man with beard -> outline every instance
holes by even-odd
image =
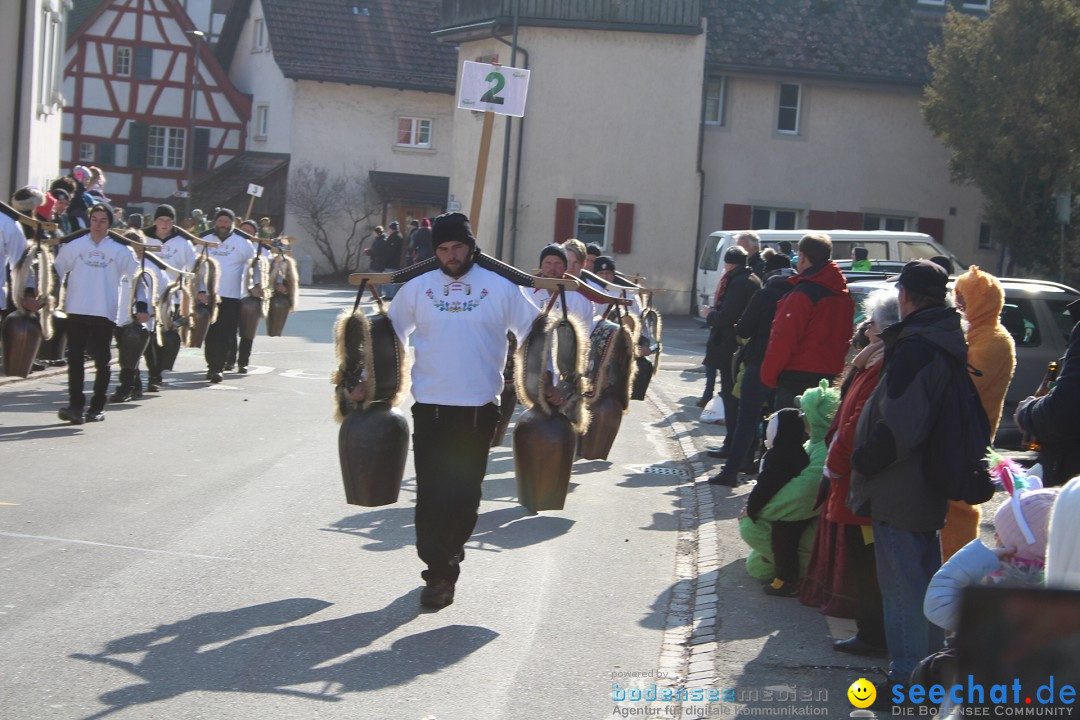
[[[215,233],[220,244],[208,250],[209,255],[217,261],[220,267],[218,294],[220,301],[216,322],[209,327],[205,341],[204,353],[208,368],[207,379],[212,383],[220,383],[230,347],[236,348],[238,337],[240,310],[240,300],[249,290],[243,286],[247,267],[255,256],[255,247],[250,241],[234,232],[235,213],[226,208],[220,208],[215,217]],[[207,302],[207,297],[204,292],[199,292],[199,302]],[[248,358],[239,357],[240,367],[246,367]],[[261,289],[256,287],[251,291],[253,295],[261,296]]]
[[[416,353],[411,373],[414,402],[412,407],[417,495],[415,518],[418,555],[428,568],[421,573],[426,583],[420,603],[436,610],[452,603],[465,545],[475,526],[489,449],[500,415],[499,400],[503,387],[503,371],[508,346],[507,331],[523,340],[537,314],[518,287],[504,277],[472,263],[477,249],[467,216],[453,212],[434,219],[431,242],[440,267],[406,282],[390,305],[389,316],[403,344],[409,336]]]

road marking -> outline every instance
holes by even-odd
[[[282,377],[301,379],[307,379],[327,381],[329,378],[329,373],[314,373],[301,369],[285,370],[278,374]]]
[[[0,532],[0,536],[51,541],[111,548],[119,549],[134,550],[151,553],[162,554],[203,559],[228,560],[236,560],[231,558],[163,550],[113,544],[81,540],[42,536],[5,532]]]
[[[17,506],[20,504],[16,503],[6,502],[0,501],[0,506]]]
[[[270,366],[249,365],[247,369],[247,375],[262,375],[274,372],[275,368]]]

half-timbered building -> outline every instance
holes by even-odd
[[[106,193],[116,206],[144,212],[163,198],[177,197],[178,210],[186,209],[184,198],[190,186],[244,151],[251,102],[233,87],[214,55],[205,34],[195,26],[177,0],[102,0],[69,38],[65,58],[64,94],[70,101],[65,111],[61,154],[64,170],[78,164],[99,166],[107,175]]]

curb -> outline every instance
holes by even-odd
[[[710,687],[715,679],[715,663],[718,644],[716,639],[718,598],[715,587],[720,561],[717,551],[717,533],[714,519],[714,501],[711,487],[698,479],[708,475],[704,463],[689,459],[698,454],[686,425],[676,418],[676,411],[654,392],[649,392],[648,399],[670,429],[682,455],[681,461],[689,468],[690,481],[678,487],[679,496],[678,505],[679,526],[675,567],[676,582],[673,586],[657,670],[665,673],[663,680],[657,683],[677,692],[684,689]],[[669,708],[673,701],[664,701]]]

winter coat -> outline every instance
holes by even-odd
[[[420,227],[411,234],[410,241],[410,256],[409,261],[413,263],[420,262],[434,255],[431,243],[431,228]]]
[[[1067,349],[1060,367],[1056,386],[1046,395],[1026,404],[1022,404],[1017,413],[1021,427],[1034,435],[1041,444],[1039,460],[1043,468],[1043,482],[1045,486],[1061,485],[1080,472],[1080,322],[1072,328]],[[1068,306],[1075,319],[1080,309],[1080,301],[1076,301]]]
[[[952,372],[949,354],[954,362],[967,363],[967,350],[958,313],[950,307],[933,307],[919,310],[881,333],[886,349],[881,379],[864,407],[856,428],[848,507],[857,514],[912,532],[933,532],[943,528],[947,505],[942,479],[926,475],[923,466],[924,448]]]
[[[752,297],[737,324],[736,331],[738,336],[749,340],[743,352],[743,359],[749,365],[760,365],[764,358],[777,305],[780,299],[792,289],[789,279],[795,275],[791,269],[785,268],[768,273],[761,288]]]
[[[381,233],[376,233],[368,251],[370,259],[370,269],[374,272],[382,272],[388,267],[387,250],[387,239],[385,235]]]
[[[707,320],[711,329],[706,345],[706,355],[703,363],[706,367],[719,368],[725,363],[729,363],[737,347],[735,327],[752,297],[760,287],[760,281],[748,267],[737,267],[726,274],[726,285],[723,293]]]
[[[850,344],[854,319],[854,302],[848,291],[845,279],[835,262],[827,262],[810,267],[805,272],[791,277],[792,290],[778,302],[766,353],[760,371],[761,381],[768,387],[775,388],[784,383],[784,373],[795,372],[835,375],[843,372],[846,354]]]
[[[830,478],[829,491],[826,507],[826,519],[832,523],[870,525],[869,518],[857,516],[848,509],[846,505],[851,479],[851,457],[854,447],[855,432],[862,410],[879,382],[883,364],[881,360],[867,367],[858,369],[844,396],[836,415],[833,433],[827,440],[828,446],[826,465]]]
[[[990,438],[995,436],[1000,419],[1004,400],[1016,366],[1015,346],[1013,338],[1000,322],[1000,316],[1004,302],[1004,291],[999,282],[991,275],[981,272],[975,265],[956,280],[955,290],[963,295],[965,306],[963,316],[967,323],[968,363],[982,374],[971,376],[990,423]]]
[[[1005,573],[996,581],[1012,586],[1042,586],[1044,573],[1041,566],[1002,562],[992,550],[984,545],[981,540],[975,539],[956,552],[934,575],[927,589],[924,600],[924,614],[929,621],[947,631],[956,631],[959,627],[962,590],[967,587],[984,583],[991,574],[1003,569]]]
[[[403,266],[403,252],[404,250],[403,239],[400,233],[396,231],[389,235],[386,239],[385,259],[387,269],[401,269]]]

